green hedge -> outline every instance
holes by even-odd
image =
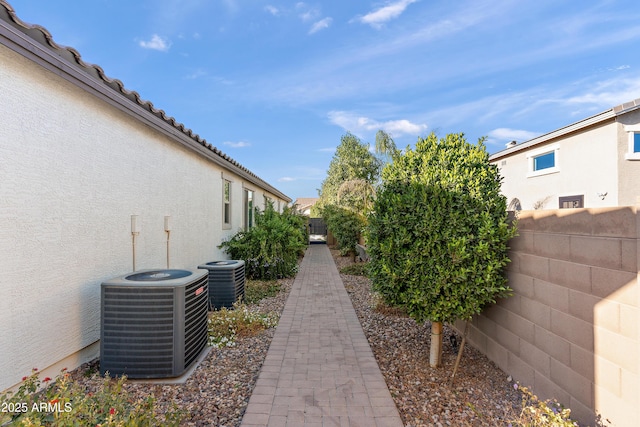
[[[247,230],[240,231],[230,239],[219,245],[233,259],[241,259],[245,261],[245,273],[248,278],[269,280],[294,276],[297,272],[298,258],[304,253],[308,240],[306,232],[306,218],[287,207],[281,214],[274,210],[273,205],[269,203],[263,213],[256,209],[255,216],[255,226]]]
[[[333,234],[337,241],[338,248],[343,256],[351,253],[355,253],[355,246],[357,243],[358,237],[366,224],[363,217],[352,211],[333,205],[328,205],[322,211],[322,215],[327,227]]]

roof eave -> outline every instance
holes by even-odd
[[[502,150],[489,156],[489,161],[493,162],[516,153],[541,144],[546,143],[558,138],[607,121],[613,119],[618,116],[640,109],[640,98],[629,102],[622,104],[600,113],[556,130],[508,148]]]
[[[207,158],[219,166],[232,172],[252,183],[259,186],[288,203],[291,199],[216,148],[172,117],[167,116],[163,110],[156,109],[151,102],[142,100],[137,92],[126,90],[121,81],[107,78],[99,66],[85,63],[74,49],[60,46],[54,43],[51,36],[44,28],[24,23],[16,16],[14,11],[4,0],[0,0],[0,40],[3,45],[88,92],[141,122],[159,131],[166,136],[187,148]],[[42,40],[35,40],[29,33],[41,36]]]
[[[615,113],[611,109],[604,112],[548,133],[500,151],[489,156],[489,161],[496,161],[503,157],[509,156],[516,153],[527,149],[553,140],[566,135],[600,123],[615,117]]]

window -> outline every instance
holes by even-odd
[[[536,171],[555,167],[555,152],[546,153],[535,157],[533,159],[534,164],[533,165],[533,170]]]
[[[584,208],[584,195],[577,195],[575,196],[569,196],[559,197],[559,208],[563,209],[570,208]]]
[[[625,130],[627,131],[628,135],[628,149],[625,155],[625,160],[640,160],[640,127],[636,125],[632,126],[625,126]]]
[[[231,182],[227,180],[223,180],[223,229],[231,229]]]
[[[527,155],[528,161],[528,170],[527,177],[533,177],[555,173],[559,172],[559,147],[558,143],[553,145],[544,147],[538,150],[532,151]]]
[[[254,193],[252,190],[244,189],[244,226],[245,230],[252,228],[254,224],[254,207],[253,203]]]
[[[273,200],[269,197],[265,195],[263,195],[264,201],[264,205],[265,211],[269,203],[271,203],[273,206]]]

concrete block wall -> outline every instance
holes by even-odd
[[[510,242],[510,257],[512,261],[508,269],[509,284],[515,292],[512,297],[501,300],[471,322],[469,334],[470,342],[522,385],[530,386],[541,399],[555,398],[571,409],[574,418],[587,425],[593,425],[597,413],[610,420],[612,425],[624,427],[636,426],[640,416],[640,293],[638,284],[640,247],[640,219],[638,206],[613,208],[524,211],[518,213],[519,235]],[[456,326],[463,331],[464,324],[460,322]]]

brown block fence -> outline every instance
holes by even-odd
[[[519,235],[510,242],[510,265],[507,273],[514,296],[501,300],[471,321],[468,338],[470,343],[485,354],[514,379],[529,387],[542,399],[555,398],[572,410],[573,418],[584,424],[593,425],[597,413],[610,420],[613,426],[632,427],[640,425],[640,301],[639,276],[640,254],[640,207],[616,207],[616,208],[522,211],[517,214]],[[457,322],[457,330],[464,330],[464,322]]]

